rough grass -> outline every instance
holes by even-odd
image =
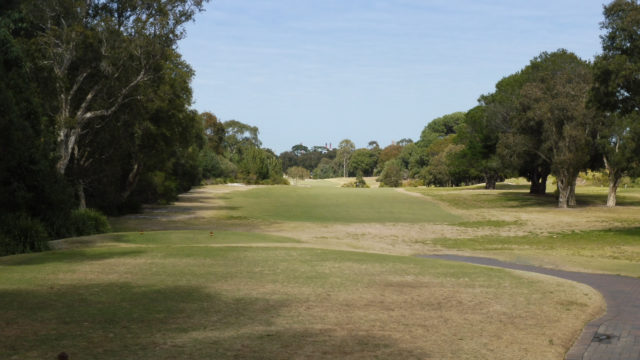
[[[631,228],[588,231],[576,231],[565,233],[557,233],[546,235],[532,235],[513,237],[497,237],[489,236],[461,239],[439,239],[430,243],[449,249],[488,253],[506,259],[552,266],[556,263],[560,263],[574,270],[596,272],[605,272],[640,277],[640,227]]]
[[[333,358],[367,359],[371,358],[560,359],[585,321],[601,310],[599,296],[587,287],[555,279],[490,268],[408,257],[316,249],[222,246],[212,247],[211,240],[196,233],[164,232],[139,234],[116,234],[117,245],[65,250],[0,258],[0,347],[4,359],[47,359],[64,350],[73,359],[165,359],[188,358],[234,359]],[[236,234],[220,234],[226,243]],[[243,234],[236,237],[245,246]],[[271,237],[277,242],[289,240]]]

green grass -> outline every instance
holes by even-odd
[[[246,191],[229,193],[227,203],[236,210],[228,210],[227,219],[257,219],[262,220],[331,223],[452,223],[462,220],[457,216],[447,212],[434,203],[418,197],[407,196],[392,189],[364,189],[342,188],[331,186],[293,187],[274,186],[255,189]]]
[[[542,305],[567,307],[544,295],[554,287],[540,281],[522,278],[504,270],[406,257],[315,249],[228,247],[210,247],[211,239],[194,232],[157,232],[113,235],[118,242],[129,246],[73,249],[0,258],[0,347],[3,359],[48,359],[65,350],[74,359],[161,359],[194,358],[228,359],[243,358],[277,359],[294,357],[421,358],[439,351],[446,356],[465,357],[465,347],[429,350],[429,345],[415,346],[413,329],[423,338],[439,331],[450,331],[452,336],[465,336],[473,343],[478,337],[491,342],[490,333],[475,325],[463,330],[435,325],[419,328],[403,319],[419,318],[429,313],[441,318],[442,309],[456,304],[445,305],[439,297],[455,290],[462,298],[481,294],[483,301],[533,310]],[[220,241],[246,243],[246,234],[220,233]],[[474,318],[491,315],[486,310],[473,307],[465,310]],[[276,243],[289,240],[255,234],[260,242],[271,240]],[[407,344],[399,343],[404,331],[412,332]],[[584,304],[580,303],[571,309],[581,312]],[[437,298],[435,303],[428,301],[433,295]]]

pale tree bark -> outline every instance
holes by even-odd
[[[81,104],[72,116],[70,105],[76,92],[76,85],[68,94],[62,90],[60,108],[57,118],[58,128],[57,147],[59,158],[56,168],[61,175],[64,175],[67,168],[73,152],[84,129],[86,129],[92,119],[99,117],[103,117],[110,116],[122,106],[127,100],[126,95],[137,85],[147,79],[144,69],[142,69],[137,76],[128,85],[123,88],[115,99],[111,102],[110,107],[89,111],[92,101],[103,84],[101,81],[93,87],[84,98]],[[88,72],[84,72],[79,78],[79,82],[81,82]]]
[[[616,206],[617,198],[616,200],[617,191],[620,181],[622,177],[620,172],[613,168],[608,160],[606,155],[603,156],[605,166],[608,172],[608,177],[609,183],[607,201],[606,206],[611,208]]]
[[[558,208],[568,208],[569,197],[571,185],[571,181],[569,173],[567,170],[563,170],[556,175],[558,194]]]

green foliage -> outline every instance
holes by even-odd
[[[224,143],[226,134],[226,130],[223,123],[213,114],[209,112],[205,112],[200,114],[201,119],[202,118],[204,134],[207,140],[207,148],[211,150],[214,153],[218,155],[222,154],[224,151]]]
[[[354,151],[353,155],[352,153],[349,169],[349,172],[357,174],[360,173],[368,175],[366,176],[371,176],[377,163],[378,159],[375,152],[365,148],[361,148]]]
[[[402,185],[403,177],[403,167],[402,162],[396,159],[397,160],[391,160],[385,163],[384,167],[380,176],[378,180],[381,184],[381,186],[394,187],[398,187]]]
[[[337,170],[334,162],[327,158],[323,158],[318,165],[313,171],[313,179],[322,179],[333,178],[338,176],[338,170]]]
[[[379,158],[379,164],[381,168],[389,161],[398,158],[402,152],[403,148],[401,145],[395,144],[391,144],[383,149],[380,153]]]
[[[603,155],[604,165],[609,175],[610,192],[606,205],[616,206],[616,191],[621,179],[626,176],[636,176],[640,171],[640,116],[638,116],[638,102],[640,98],[640,35],[637,30],[640,25],[640,5],[635,1],[614,1],[604,7],[604,20],[600,27],[606,31],[602,38],[603,53],[597,57],[594,63],[594,83],[591,93],[591,102],[596,108],[604,113],[598,131],[600,135],[597,144]]]
[[[80,236],[97,234],[109,232],[111,229],[107,218],[97,210],[93,209],[77,209],[72,211],[69,223],[71,231],[70,236]]]
[[[343,175],[342,173],[343,178],[348,176],[348,171],[353,154],[355,150],[355,146],[353,142],[348,139],[343,139],[339,144],[337,153],[336,160],[339,164],[342,169]]]
[[[456,127],[464,121],[465,113],[463,112],[456,112],[454,113],[445,115],[439,118],[434,119],[426,125],[421,134],[418,144],[423,147],[427,147],[437,140],[456,133]]]
[[[0,220],[0,256],[22,253],[42,251],[48,249],[47,243],[48,235],[43,223],[38,220],[31,217],[24,213],[16,213],[3,216]]]

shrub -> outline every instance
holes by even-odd
[[[424,184],[423,180],[419,179],[409,179],[405,181],[404,181],[402,185],[404,187],[415,187],[424,186]]]
[[[382,186],[397,187],[401,185],[403,178],[403,168],[401,162],[397,160],[390,160],[385,163],[383,170],[378,180]]]
[[[38,220],[30,217],[22,212],[17,214],[10,214],[3,217],[0,222],[0,256],[22,253],[42,251],[48,249],[47,243],[48,235],[43,224]]]
[[[103,214],[96,210],[92,209],[77,209],[71,212],[70,222],[71,234],[73,236],[80,236],[104,233],[110,231],[110,227],[107,219]]]

